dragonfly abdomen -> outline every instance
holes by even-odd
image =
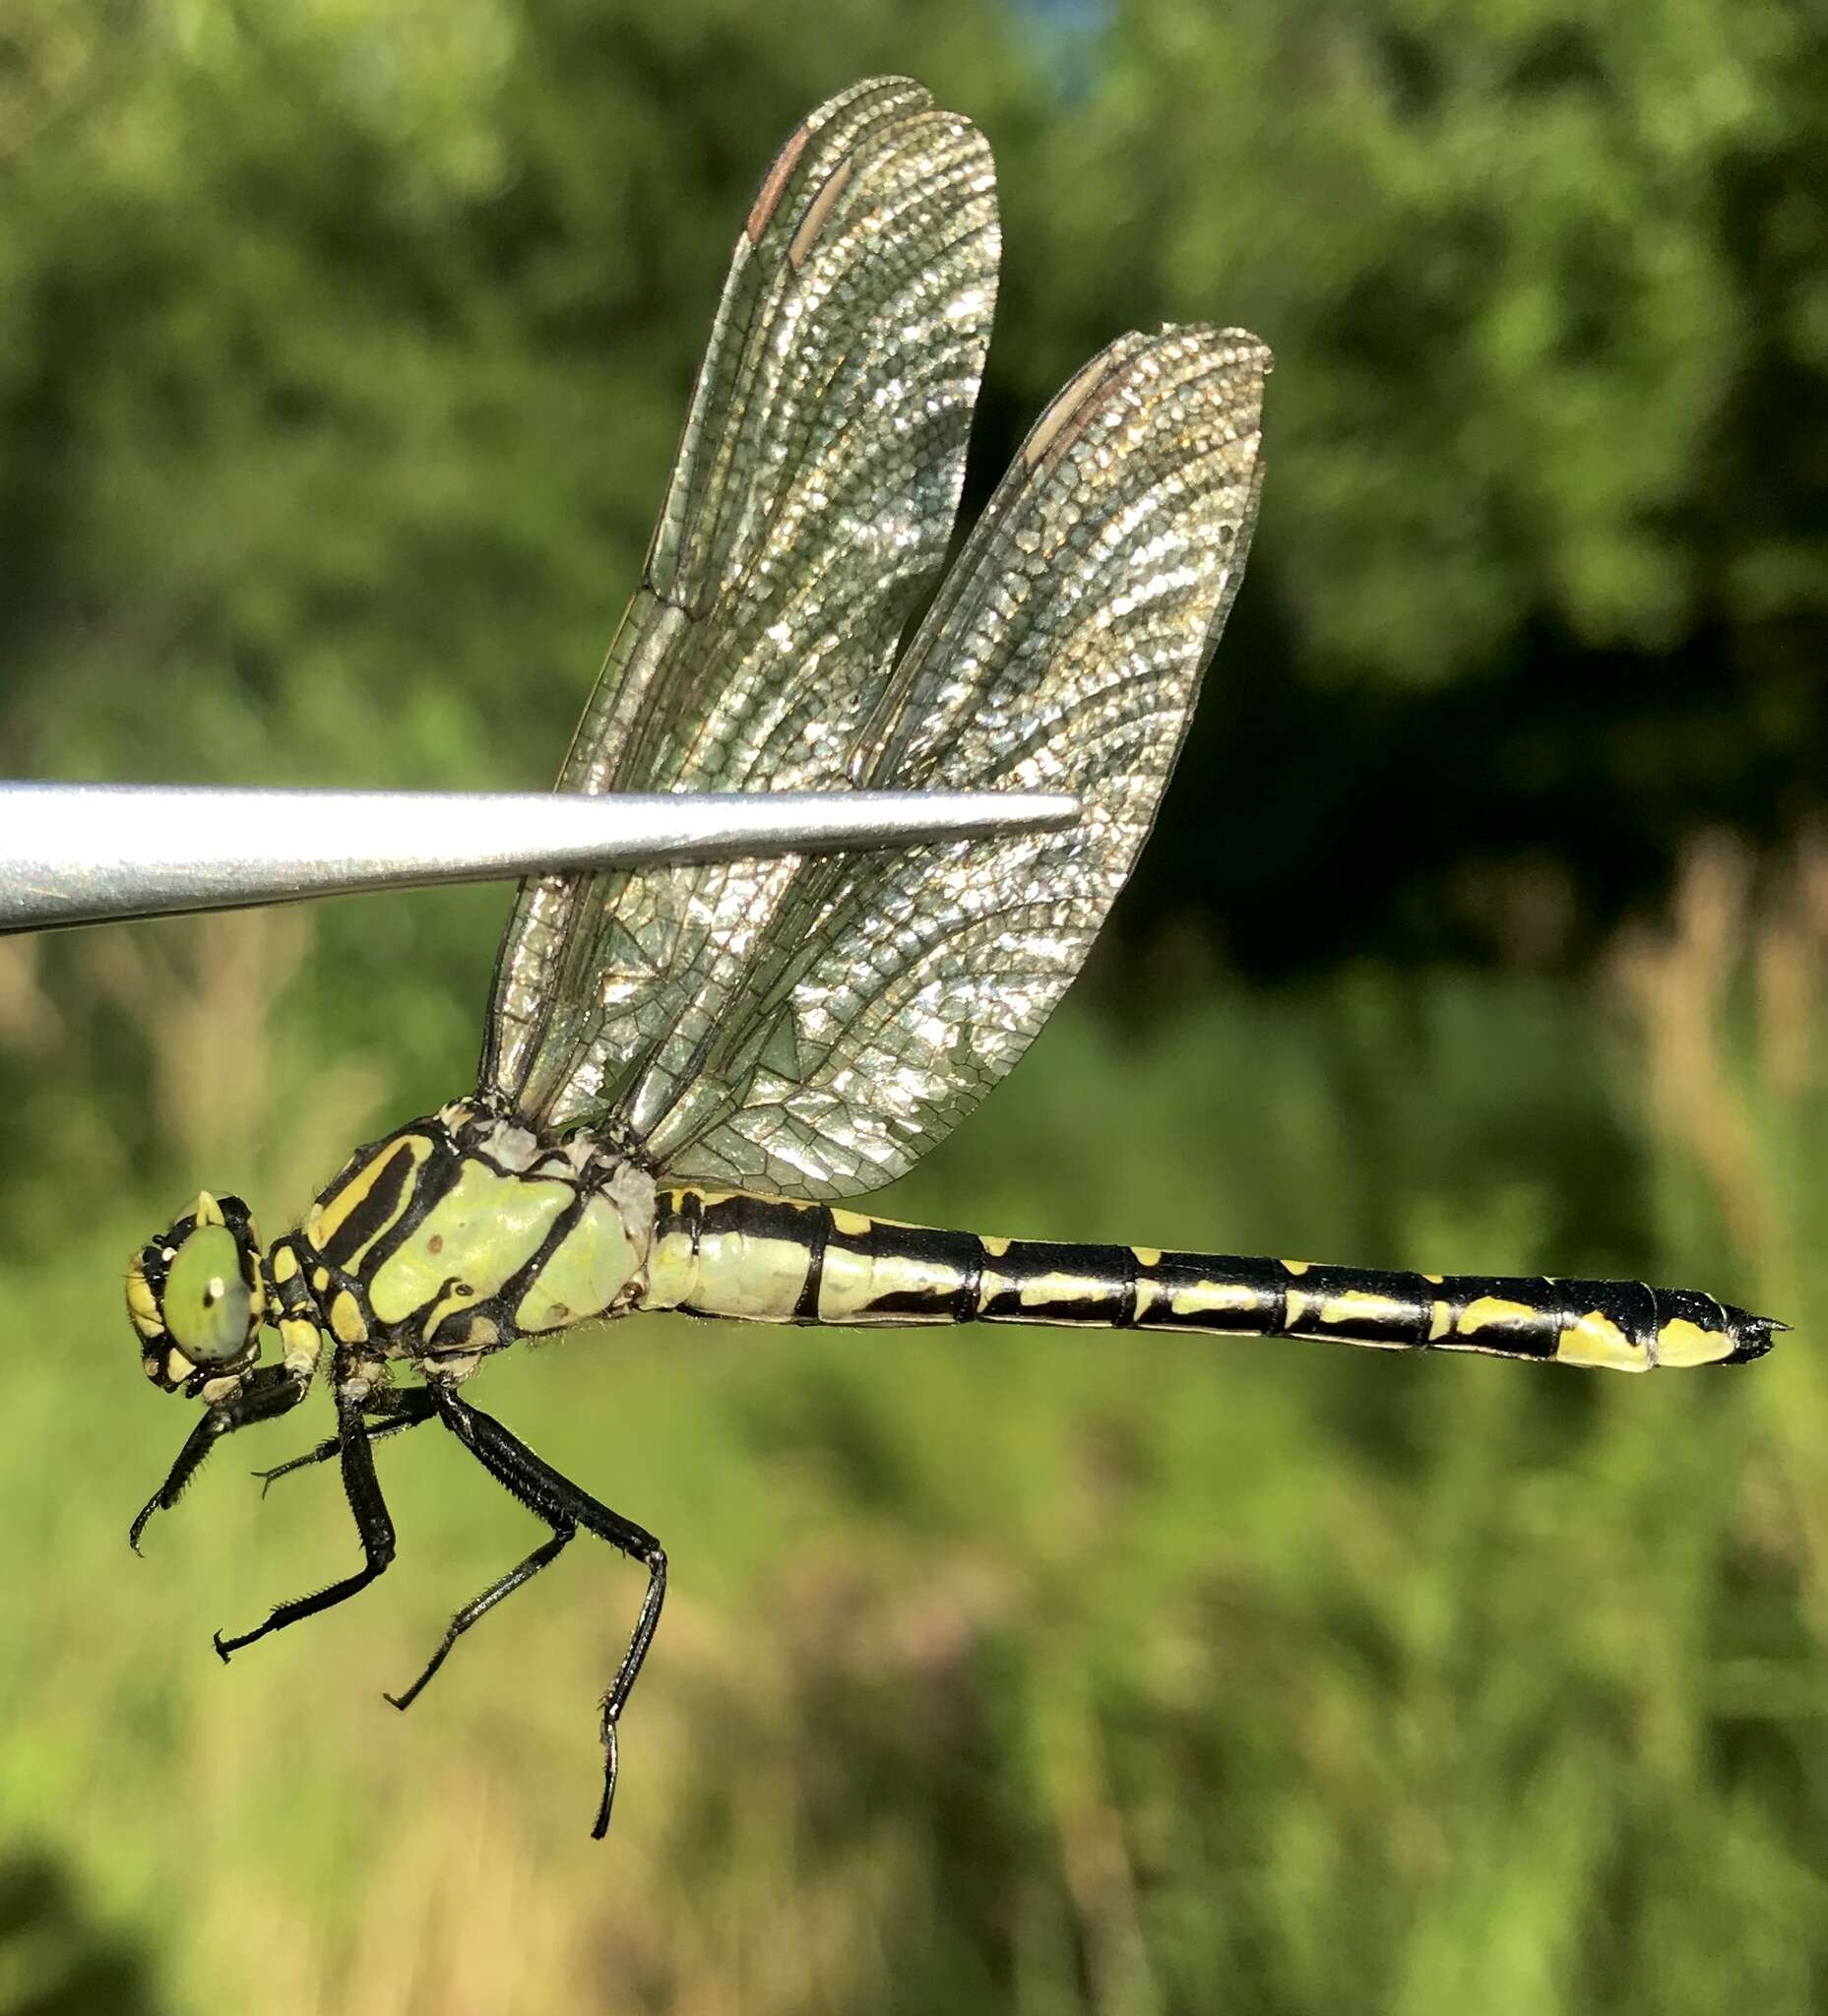
[[[1285,1260],[1145,1253],[1137,1327],[1298,1338],[1395,1350],[1442,1350],[1634,1371],[1751,1358],[1769,1348],[1769,1324],[1697,1292],[1653,1288],[1643,1283],[1570,1278],[1449,1275],[1359,1269]]]
[[[1431,1275],[1117,1246],[1005,1239],[900,1224],[819,1204],[688,1188],[661,1191],[646,1305],[743,1320],[866,1326],[983,1321],[1297,1338],[1394,1350],[1443,1350],[1631,1370],[1750,1359],[1768,1348],[1771,1324],[1696,1292],[1595,1280]]]

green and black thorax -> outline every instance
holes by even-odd
[[[449,1379],[466,1377],[480,1359],[522,1337],[542,1335],[629,1308],[640,1292],[654,1223],[654,1180],[638,1162],[584,1133],[555,1143],[480,1102],[456,1102],[356,1152],[307,1212],[297,1231],[277,1242],[267,1264],[276,1294],[307,1295],[324,1332],[350,1352],[419,1361]]]

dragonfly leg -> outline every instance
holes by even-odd
[[[370,1390],[339,1377],[337,1393],[340,1454],[344,1486],[360,1539],[365,1560],[358,1571],[312,1595],[277,1605],[262,1623],[250,1631],[227,1639],[217,1632],[214,1646],[224,1662],[236,1651],[269,1634],[327,1609],[352,1597],[382,1574],[395,1556],[396,1533],[378,1484],[371,1445],[361,1418]]]
[[[459,1637],[490,1609],[554,1559],[575,1536],[576,1526],[568,1522],[554,1528],[552,1536],[516,1566],[456,1613],[437,1651],[414,1682],[400,1695],[389,1694],[384,1697],[402,1712],[410,1706],[443,1663]]]
[[[192,1429],[161,1486],[141,1510],[130,1528],[130,1544],[138,1553],[141,1536],[155,1511],[172,1509],[208,1454],[224,1434],[285,1415],[303,1399],[308,1383],[284,1363],[255,1368],[238,1394],[208,1409]]]
[[[426,1388],[413,1386],[402,1390],[384,1389],[372,1395],[364,1408],[365,1418],[361,1431],[371,1445],[431,1419],[436,1413]],[[343,1440],[340,1434],[321,1441],[310,1450],[268,1470],[257,1470],[251,1474],[263,1481],[263,1498],[273,1481],[290,1473],[328,1461],[340,1455]]]
[[[666,1560],[657,1538],[615,1513],[539,1459],[499,1422],[461,1399],[451,1388],[433,1385],[434,1404],[445,1423],[499,1483],[552,1529],[553,1538],[456,1618],[451,1631],[427,1674],[439,1664],[454,1639],[468,1623],[552,1559],[578,1527],[585,1529],[648,1568],[649,1582],[629,1645],[602,1700],[600,1731],[605,1753],[604,1786],[592,1836],[600,1839],[607,1830],[618,1770],[617,1725],[655,1635],[665,1594]]]

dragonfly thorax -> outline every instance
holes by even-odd
[[[277,1295],[295,1300],[300,1285],[323,1327],[340,1346],[433,1364],[446,1379],[463,1378],[480,1358],[523,1337],[547,1334],[630,1307],[642,1290],[655,1217],[655,1182],[643,1166],[586,1134],[555,1142],[479,1102],[457,1102],[357,1152],[308,1211],[298,1231],[276,1244],[269,1266]]]
[[[434,1369],[448,1384],[466,1377],[482,1358],[523,1337],[548,1334],[631,1307],[644,1291],[655,1221],[655,1182],[641,1163],[586,1134],[555,1142],[478,1102],[457,1102],[356,1152],[309,1209],[299,1228],[277,1239],[263,1261],[252,1218],[239,1198],[201,1194],[191,1209],[132,1257],[126,1298],[147,1376],[162,1389],[219,1405],[248,1383],[263,1322],[278,1325],[287,1366],[307,1384],[326,1336],[357,1361],[404,1359]]]

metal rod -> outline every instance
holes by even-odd
[[[281,788],[0,782],[0,934],[112,919],[286,902],[338,893],[794,851],[822,852],[984,837],[1071,825],[1081,809],[1073,796],[1033,792],[843,791],[611,795],[382,792]]]

